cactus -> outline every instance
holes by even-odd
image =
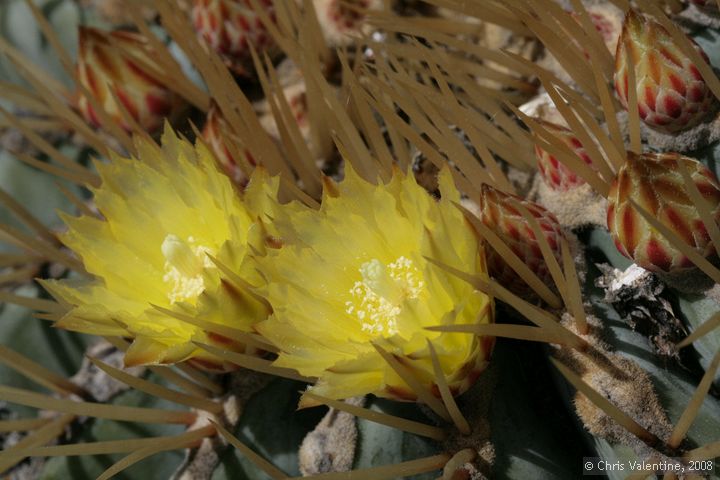
[[[720,478],[720,319],[717,202],[717,77],[715,1],[634,1],[621,30],[616,1],[455,2],[155,0],[135,11],[119,12],[116,0],[12,0],[2,5],[0,167],[0,472],[10,478],[267,478],[568,479],[583,476],[583,456],[615,461],[710,460],[707,478]],[[147,97],[168,99],[160,108],[148,108]],[[123,66],[140,58],[147,71]],[[109,81],[99,89],[90,72]]]

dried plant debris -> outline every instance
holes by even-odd
[[[411,166],[417,182],[429,192],[439,197],[438,184],[438,176],[440,169],[422,150],[413,147],[411,155]],[[494,158],[516,192],[523,196],[528,192],[532,183],[533,175],[531,170],[521,170],[498,158]],[[478,162],[482,162],[481,156],[476,147],[463,129],[455,125],[448,125],[447,128],[454,136],[458,138],[469,155]],[[446,157],[448,166],[457,169],[459,174],[462,170],[453,159],[452,155],[444,153],[439,147],[439,152]]]
[[[624,271],[616,269],[606,264],[600,264],[596,266],[604,273],[596,281],[596,286],[603,288],[605,292],[605,299],[632,328],[648,337],[655,351],[659,356],[676,360],[680,359],[676,344],[687,336],[688,332],[684,325],[675,315],[671,304],[666,295],[666,286],[656,275],[633,264]]]
[[[439,172],[439,168],[420,151],[416,151],[413,156],[412,167],[414,176],[419,184],[429,192],[436,194],[438,191],[438,185],[437,176]]]

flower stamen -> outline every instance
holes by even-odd
[[[401,305],[407,300],[418,298],[423,290],[424,286],[420,273],[411,260],[402,256],[393,262],[386,265],[376,258],[362,264],[359,269],[362,279],[356,282],[349,291],[353,299],[345,303],[347,313],[356,316],[361,323],[362,331],[375,335],[382,335],[391,336],[398,333],[397,318],[402,311]]]
[[[175,235],[171,234],[166,236],[160,248],[166,260],[164,281],[171,284],[172,288],[168,293],[168,299],[172,304],[187,301],[193,302],[204,290],[203,269],[212,268],[213,264],[207,254],[214,253],[206,246],[194,246],[195,239],[190,236],[186,242]]]

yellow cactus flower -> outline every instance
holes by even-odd
[[[417,184],[413,176],[396,172],[389,183],[375,186],[361,179],[348,167],[345,180],[338,185],[327,180],[321,209],[282,213],[274,220],[284,246],[256,260],[266,281],[261,290],[272,306],[273,314],[255,328],[281,350],[275,366],[295,369],[304,376],[319,378],[310,392],[336,400],[370,393],[380,396],[405,400],[416,400],[416,395],[375,350],[374,343],[397,357],[423,385],[439,396],[427,340],[432,342],[452,392],[458,394],[466,390],[486,365],[492,348],[492,340],[465,334],[430,331],[424,327],[445,324],[492,323],[494,308],[490,298],[427,259],[433,259],[475,275],[486,276],[487,269],[482,245],[453,202],[459,202],[460,198],[448,171],[441,172],[439,180],[442,199],[437,201]]]
[[[192,341],[214,344],[230,350],[243,351],[243,346],[226,338],[202,330],[162,311],[169,310],[217,323],[231,323],[233,328],[250,331],[253,324],[269,315],[268,307],[251,295],[235,290],[223,279],[211,256],[233,268],[237,274],[251,282],[254,270],[244,267],[249,238],[253,237],[254,220],[265,213],[256,209],[270,208],[278,186],[259,170],[241,198],[228,177],[217,169],[212,155],[202,144],[195,147],[171,133],[165,133],[162,148],[143,141],[138,142],[138,159],[114,157],[110,163],[96,165],[103,183],[93,191],[96,205],[103,218],[64,216],[68,229],[61,240],[80,257],[91,278],[43,282],[47,289],[68,311],[57,323],[58,327],[92,334],[129,337],[134,340],[125,357],[125,365],[173,363],[187,360],[206,369],[224,371],[234,367],[196,347]]]

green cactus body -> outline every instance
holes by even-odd
[[[681,315],[689,327],[690,331],[694,331],[704,323],[711,319],[720,309],[720,303],[713,299],[702,295],[678,294],[677,300]],[[701,364],[703,368],[707,369],[714,355],[720,348],[720,332],[716,329],[701,337],[693,343],[693,347],[699,355]],[[716,388],[720,388],[720,373],[715,376],[714,384]]]

